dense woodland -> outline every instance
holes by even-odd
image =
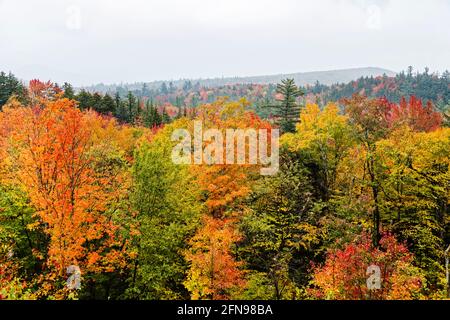
[[[354,94],[359,94],[371,97],[385,97],[390,101],[398,103],[402,97],[416,96],[425,102],[432,101],[437,109],[448,112],[448,106],[450,102],[450,92],[449,88],[450,74],[447,70],[443,74],[431,73],[426,68],[424,72],[414,72],[412,67],[409,67],[406,72],[400,72],[394,77],[383,76],[375,77],[362,77],[354,81],[329,85],[324,85],[318,82],[313,85],[299,87],[304,93],[303,102],[313,102],[322,107],[327,103],[350,97]],[[177,86],[172,82],[162,82],[160,86],[150,88],[147,84],[143,84],[141,89],[135,89],[136,85],[128,86],[124,85],[115,87],[113,91],[105,91],[106,94],[113,98],[117,95],[127,100],[130,93],[138,100],[145,101],[149,100],[161,108],[165,105],[174,115],[177,109],[195,107],[202,104],[214,102],[217,98],[225,96],[236,102],[244,96],[251,104],[251,108],[256,111],[258,115],[265,118],[270,116],[270,110],[263,107],[275,100],[277,93],[275,84],[251,84],[237,83],[215,86],[204,86],[198,81],[187,80]],[[87,96],[94,94],[87,90],[80,90],[81,99],[86,106],[98,104],[99,97],[91,97],[91,102]]]
[[[445,270],[445,251],[450,243],[450,181],[449,74],[414,73],[410,70],[395,77],[363,78],[347,84],[300,87],[288,79],[277,85],[234,85],[206,88],[187,81],[181,88],[165,83],[159,89],[131,91],[124,89],[105,94],[76,90],[68,83],[61,85],[33,80],[25,86],[11,74],[0,73],[0,299],[445,299],[448,294]],[[170,138],[177,127],[193,131],[193,120],[201,120],[205,128],[280,129],[280,171],[274,176],[260,176],[259,165],[177,165],[171,161],[171,152],[177,142]],[[373,264],[379,265],[382,275],[381,289],[368,290],[366,268]],[[76,274],[81,285],[73,289],[67,282]],[[79,267],[80,274],[68,273],[69,265]]]

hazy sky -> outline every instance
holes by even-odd
[[[443,71],[450,68],[450,0],[444,0],[255,0],[30,0],[0,0],[0,70],[11,71],[23,79],[37,78],[59,82],[68,81],[76,85],[84,85],[101,82],[105,83],[252,75],[300,72],[368,66],[374,66],[399,71],[412,64],[418,70],[427,66],[433,71]]]

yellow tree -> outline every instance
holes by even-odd
[[[380,199],[382,203],[381,211],[385,227],[392,229],[402,240],[407,240],[416,256],[416,264],[427,271],[427,279],[432,290],[436,291],[443,288],[444,276],[443,266],[441,262],[448,238],[448,231],[450,219],[448,213],[450,197],[450,128],[439,128],[431,132],[417,132],[405,125],[396,129],[385,139],[377,142],[377,158],[382,159],[381,166],[384,174],[380,184],[382,192]]]
[[[341,187],[343,181],[337,181],[342,160],[349,154],[350,149],[355,143],[348,120],[348,116],[341,114],[336,104],[332,103],[327,104],[322,111],[317,105],[308,103],[300,114],[300,121],[296,127],[296,132],[283,135],[281,144],[285,146],[291,151],[301,151],[308,154],[314,162],[319,167],[314,173],[318,175],[319,187],[323,201],[328,201],[333,194]]]

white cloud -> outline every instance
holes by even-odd
[[[433,70],[443,70],[450,67],[447,60],[450,55],[450,3],[445,0],[415,1],[405,0],[329,0],[307,1],[285,0],[65,0],[2,0],[0,4],[0,42],[3,46],[0,52],[0,69],[13,71],[23,78],[41,77],[59,81],[68,80],[78,84],[87,84],[95,82],[145,81],[185,77],[202,77],[228,75],[247,75],[332,69],[360,66],[378,66],[398,70],[406,68],[410,64],[418,68],[428,66]]]

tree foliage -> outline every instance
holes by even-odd
[[[144,86],[139,90],[118,87],[116,92],[100,93],[34,80],[26,87],[11,75],[0,74],[0,266],[0,299],[434,299],[446,296],[444,252],[450,242],[449,188],[450,130],[446,125],[444,75],[433,80],[427,75],[413,75],[411,70],[407,75],[354,82],[345,99],[324,104],[327,89],[319,84],[311,88],[297,88],[292,80],[283,81],[278,87],[261,85],[233,85],[210,89],[187,81],[184,85],[160,83],[157,88]],[[250,163],[251,136],[227,141],[227,131],[252,129],[268,136],[278,128],[282,129],[279,170],[274,175],[261,175],[262,162]],[[180,143],[173,136],[180,128],[191,140],[183,152],[192,151],[184,164],[174,163],[172,153]],[[369,96],[353,95],[364,83],[378,85]],[[371,288],[368,281],[374,277],[367,268],[380,271],[380,288]],[[316,99],[305,97],[305,107],[298,107],[302,89],[313,91]],[[80,269],[80,287],[69,286],[73,275],[66,272]],[[394,92],[409,92],[394,99],[378,96],[380,92],[392,94],[395,85],[402,86]],[[232,146],[234,160],[242,156],[244,163],[227,163],[227,146]],[[271,115],[265,107],[277,99],[277,113]],[[437,90],[424,100],[426,83]],[[196,143],[198,124],[202,127],[200,147]],[[245,154],[235,148],[243,145]],[[231,96],[216,99],[219,94]],[[348,86],[335,85],[343,90]]]

